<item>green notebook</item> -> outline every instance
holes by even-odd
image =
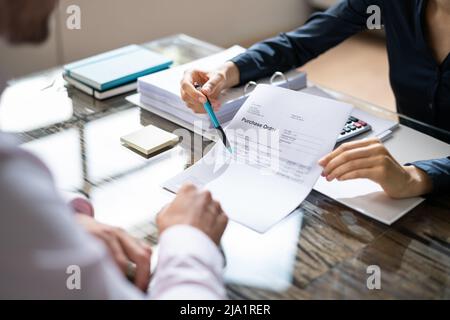
[[[158,53],[153,52],[141,46],[135,45],[130,45],[125,47],[104,53],[66,65],[64,68],[65,75],[83,83],[86,85],[99,91],[109,90],[136,80],[140,77],[168,68],[174,62]]]

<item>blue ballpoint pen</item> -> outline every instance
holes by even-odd
[[[219,122],[214,112],[211,104],[208,98],[209,97],[206,97],[207,101],[203,104],[204,108],[208,114],[213,125],[216,130],[218,130],[221,136],[222,140],[223,143],[231,154],[232,150],[229,142],[224,131]],[[195,88],[200,91],[202,87],[196,83]]]

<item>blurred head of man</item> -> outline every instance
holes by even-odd
[[[42,42],[47,38],[49,30],[48,25],[48,21],[51,14],[56,5],[57,0],[0,0],[0,37],[1,37],[12,43],[18,44],[23,43],[38,43]]]

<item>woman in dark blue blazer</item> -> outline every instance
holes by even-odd
[[[254,45],[244,53],[236,57],[216,70],[208,72],[193,70],[186,72],[182,81],[181,94],[188,107],[197,112],[204,112],[202,105],[208,95],[215,108],[219,108],[217,97],[224,88],[230,87],[272,74],[276,71],[285,71],[302,65],[351,36],[366,29],[368,21],[372,22],[373,14],[379,10],[386,34],[387,47],[390,66],[390,80],[396,99],[398,112],[425,123],[450,131],[450,0],[344,0],[322,13],[313,14],[305,25],[295,30],[261,42]],[[318,162],[324,169],[323,174],[330,181],[334,179],[343,180],[359,178],[368,178],[380,184],[388,195],[395,198],[401,198],[450,191],[450,158],[422,161],[402,166],[392,157],[380,141],[374,139],[345,143]],[[199,93],[193,86],[194,82],[204,83],[203,89]]]

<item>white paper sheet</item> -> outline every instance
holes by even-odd
[[[259,85],[241,108],[225,131],[233,149],[231,155],[220,142],[199,162],[163,185],[166,189],[176,192],[180,186],[187,181],[210,190],[215,198],[220,201],[229,218],[259,232],[264,232],[291,212],[305,199],[320,175],[322,170],[317,161],[332,150],[338,134],[347,120],[352,108],[347,104],[268,85]]]

